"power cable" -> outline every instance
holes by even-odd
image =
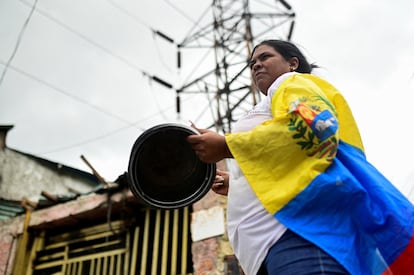
[[[30,18],[35,11],[72,33],[96,47],[127,65],[131,68],[137,71],[164,86],[171,89],[172,85],[155,76],[152,76],[139,67],[97,43],[85,35],[80,33],[66,24],[58,20],[46,12],[40,9],[35,9],[38,0],[37,0],[32,7],[30,14],[25,24],[20,36],[22,35]],[[5,68],[10,68],[17,72],[50,88],[53,90],[65,95],[98,111],[114,118],[128,125],[128,126],[120,128],[122,130],[131,127],[136,127],[136,123],[132,123],[119,116],[86,101],[81,98],[77,97],[62,89],[51,84],[46,81],[39,78],[16,67],[11,66],[9,61]],[[145,27],[150,29],[153,33],[158,35],[170,42],[175,43],[172,39],[159,31],[155,30],[148,25],[144,21],[140,20],[124,9],[111,1],[108,2],[131,17],[137,22]],[[77,144],[63,147],[59,150],[65,149],[94,141],[105,137],[112,134],[111,132],[108,134],[99,136]],[[159,113],[151,116],[162,114],[165,119],[165,116],[157,102]],[[193,22],[195,21],[181,11],[180,13],[185,17]],[[168,4],[178,11],[180,10],[167,1]],[[21,40],[20,38],[14,51],[16,52]],[[23,0],[20,0],[24,5],[30,5]],[[0,60],[0,63],[4,64],[6,63]],[[117,128],[116,132],[120,130]],[[53,150],[55,153],[57,150]],[[195,22],[196,26],[197,22]]]
[[[143,70],[143,69],[132,63],[123,57],[115,53],[101,45],[97,43],[85,35],[77,31],[66,24],[60,21],[52,16],[48,13],[38,8],[37,7],[36,12],[39,13],[50,20],[54,22],[63,28],[82,39],[90,44],[106,53],[111,56],[117,59],[128,66],[129,67],[143,74],[148,76],[149,74]],[[28,5],[30,5],[23,0],[20,0],[23,4]]]
[[[108,3],[132,19],[137,23],[142,26],[151,30],[151,31],[153,30],[152,27],[141,19],[139,18],[135,15],[128,11],[128,10],[117,4],[113,1],[111,0],[107,0]]]
[[[131,127],[129,126],[124,126],[108,132],[102,135],[96,136],[85,140],[60,147],[44,152],[36,153],[40,155],[45,155],[59,152],[71,149],[77,147],[103,139],[118,133]],[[145,130],[141,129],[139,130],[143,131]]]
[[[134,20],[135,22],[144,27],[149,29],[153,34],[154,36],[157,35],[163,38],[169,42],[176,45],[173,39],[168,36],[162,32],[153,28],[148,24],[146,22],[139,18],[135,15],[131,13],[127,10],[121,6],[115,3],[111,0],[107,0],[111,5],[120,11],[120,12]]]
[[[186,40],[193,35],[190,34],[195,33],[196,33],[195,29],[198,28],[201,30],[203,30],[204,27],[201,27],[199,24],[202,20],[207,14],[211,9],[211,7],[210,6],[205,9],[205,10],[201,15],[197,21],[193,26],[188,32],[184,39],[183,40],[180,44],[180,46],[184,45],[187,43]]]
[[[130,12],[128,10],[117,4],[113,1],[111,0],[107,0],[110,5],[115,8],[123,14],[135,21],[137,24],[142,26],[148,29],[152,32],[155,46],[158,57],[160,60],[162,65],[170,72],[172,72],[172,69],[167,65],[162,56],[157,43],[156,38],[158,36],[173,44],[175,44],[174,40],[160,31],[153,28],[143,20],[138,17]]]
[[[161,113],[162,118],[167,121],[168,121],[168,119],[163,110],[162,110],[160,105],[156,97],[155,96],[155,92],[153,86],[151,82],[149,82],[149,86],[152,92],[151,91],[152,98],[153,98],[159,113],[160,115]]]
[[[75,143],[56,148],[45,152],[38,153],[38,154],[43,155],[59,152],[67,150],[87,144],[99,140],[103,139],[116,134],[129,128],[132,128],[129,126],[123,126],[110,131],[104,134],[94,137]],[[154,117],[159,115],[159,109],[158,112],[151,114],[137,121],[133,122],[134,125],[137,125],[145,121],[153,118]],[[163,112],[174,108],[176,106],[172,105],[163,110]],[[146,129],[138,127],[138,129],[143,133]],[[190,97],[183,101],[186,101],[192,99],[192,97]]]
[[[38,8],[36,11],[65,29],[79,37],[94,46],[98,48],[109,55],[117,59],[125,64],[131,68],[137,71],[150,78],[169,89],[173,88],[174,86],[156,76],[150,74],[141,68],[137,66],[121,56],[114,53],[110,50],[97,43],[85,35],[80,33],[69,26],[53,17],[46,12]],[[173,40],[164,34],[159,31],[154,30],[157,34],[173,43]],[[24,0],[20,0],[23,4],[28,5]]]
[[[98,111],[125,123],[127,126],[115,130],[103,135],[96,137],[74,144],[56,149],[47,153],[55,152],[79,146],[83,144],[92,142],[106,137],[122,130],[132,127],[136,128],[136,126],[139,122],[144,121],[160,114],[159,113],[153,114],[137,122],[132,123],[119,116],[104,109],[96,105],[90,103],[50,83],[31,74],[26,72],[19,68],[10,65],[10,62],[14,55],[21,40],[22,35],[34,11],[39,13],[60,26],[96,47],[126,64],[131,68],[140,72],[145,76],[171,90],[172,85],[155,76],[151,75],[127,60],[95,42],[86,36],[82,34],[60,21],[53,17],[45,11],[39,9],[35,9],[38,0],[36,0],[32,8],[29,16],[25,23],[15,48],[14,53],[7,63],[1,60],[0,61],[1,64],[5,65],[5,69],[3,73],[9,68],[17,72],[54,90],[88,106]],[[154,30],[142,21],[140,23],[136,17],[135,20],[151,30],[155,33],[165,38],[169,38],[160,32]],[[29,5],[26,1],[20,0],[24,5]],[[159,110],[163,116],[165,116],[163,112],[161,112],[159,105],[157,105]],[[138,128],[142,131],[145,129]],[[172,106],[168,108],[174,108]]]
[[[58,92],[70,98],[96,110],[104,114],[124,123],[127,125],[136,127],[132,123],[125,119],[113,113],[108,111],[101,107],[93,104],[62,89],[58,87],[57,87],[50,83],[18,68],[14,66],[10,65],[9,64],[9,68],[25,76],[50,88],[54,91]],[[0,64],[6,65],[4,61],[0,60]]]
[[[155,46],[155,50],[156,50],[158,57],[161,63],[166,69],[168,72],[172,73],[173,71],[170,66],[168,66],[164,59],[162,55],[156,39],[156,33],[153,33],[153,38]]]
[[[77,31],[66,24],[58,20],[52,16],[48,13],[38,8],[37,7],[36,11],[57,24],[68,31],[82,39],[90,44],[122,62],[131,68],[154,80],[160,84],[168,88],[172,88],[174,87],[170,84],[153,75],[150,74],[141,68],[134,64],[129,61],[123,57],[115,53],[101,45],[97,43],[85,35]],[[119,9],[133,18],[142,25],[152,30],[156,34],[162,37],[168,41],[174,44],[174,40],[169,37],[161,32],[153,29],[151,27],[141,20],[141,21],[123,9],[119,6],[109,1],[115,7],[119,8]],[[24,5],[30,5],[23,0],[20,0]]]
[[[148,73],[142,69],[121,56],[118,55],[106,48],[97,43],[88,37],[78,32],[69,26],[53,17],[49,14],[41,9],[37,9],[36,11],[55,23],[84,40],[96,47],[127,65],[131,68],[139,72],[167,88],[171,89],[173,86],[167,82],[155,76]],[[67,93],[61,89],[54,86],[50,84],[45,81],[38,78],[27,73],[22,70],[15,68],[16,71],[19,71],[23,74],[39,81],[53,89],[67,95],[68,96],[74,98],[74,96],[69,93]],[[126,120],[108,112],[95,105],[89,103],[85,101],[80,98],[75,99],[86,104],[93,108],[110,115],[128,124],[130,124]],[[136,21],[145,26],[149,28],[149,26],[143,22],[139,22],[137,18],[133,17]],[[24,0],[20,0],[23,4],[28,5]],[[121,8],[110,1],[109,2],[118,8]],[[123,8],[123,12],[127,12]],[[165,34],[161,36],[166,37]],[[35,11],[32,9],[32,13]],[[163,33],[157,32],[159,34]]]
[[[60,147],[40,154],[48,154],[63,151],[89,143],[93,142],[97,140],[102,139],[117,133],[120,131],[130,128],[135,128],[143,132],[145,129],[137,126],[138,124],[143,122],[156,116],[163,111],[159,109],[158,113],[151,114],[139,120],[134,122],[130,122],[117,115],[106,110],[101,107],[92,104],[86,101],[81,98],[75,96],[66,91],[51,84],[41,79],[18,68],[14,66],[10,66],[9,68],[27,77],[48,87],[73,99],[99,111],[100,112],[112,117],[126,124],[126,126],[124,126],[108,132],[108,133],[79,142],[72,144]],[[176,106],[172,105],[164,109],[166,110],[174,108]],[[0,64],[5,64],[5,62],[0,59]]]
[[[21,42],[26,29],[31,18],[36,8],[36,7],[38,0],[35,0],[31,8],[31,10],[22,27],[20,31],[19,35],[12,53],[4,67],[2,74],[0,78],[0,86],[1,86],[5,77],[7,71],[10,65],[16,54]]]
[[[164,0],[167,4],[175,10],[185,18],[191,22],[196,25],[198,25],[198,22],[192,18],[180,9],[175,5],[168,0]]]
[[[163,59],[158,47],[157,46],[156,37],[159,36],[171,43],[179,47],[174,41],[174,40],[163,33],[159,31],[154,29],[148,24],[138,17],[130,12],[128,10],[117,4],[112,0],[107,0],[113,7],[117,9],[124,14],[132,19],[140,25],[149,29],[153,32],[153,37],[159,59],[166,69],[171,72],[171,69],[166,63]],[[193,28],[199,27],[199,22],[193,19],[183,11],[175,5],[168,0],[164,0],[166,3],[181,15],[195,25]],[[164,113],[159,109],[161,109],[158,102],[156,98],[154,97],[157,107],[160,113],[164,119],[167,119]],[[202,65],[204,59],[206,59],[209,53],[207,52],[201,59],[196,68]],[[203,13],[202,18],[203,18],[209,9],[209,8]],[[200,118],[202,116],[202,112],[201,114],[196,118]],[[194,73],[197,70],[195,69],[191,71]],[[190,74],[187,79],[191,77],[192,74]],[[207,100],[212,102],[209,99]],[[172,84],[171,87],[172,89]]]
[[[39,13],[68,31],[82,39],[92,45],[122,62],[131,68],[149,77],[168,88],[172,88],[173,86],[169,84],[167,86],[165,81],[160,81],[159,78],[148,73],[141,68],[137,66],[121,56],[114,53],[110,50],[97,43],[85,35],[80,33],[66,24],[60,21],[52,16],[48,13],[38,8],[35,11]],[[142,20],[139,19],[120,6],[116,4],[112,1],[108,0],[110,4],[129,16],[144,27],[148,28],[156,34],[170,42],[175,44],[174,40],[169,37],[163,33],[159,31],[152,28]],[[19,1],[26,5],[30,4],[22,0]],[[205,15],[208,9],[203,13],[202,18]],[[196,26],[198,26],[196,22]],[[172,5],[171,3],[168,4]]]

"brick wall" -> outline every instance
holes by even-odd
[[[225,273],[225,264],[224,260],[227,255],[232,255],[233,252],[229,242],[226,229],[223,234],[212,236],[202,240],[194,241],[192,245],[192,253],[194,268],[194,275],[208,275],[219,274],[221,275]],[[222,208],[223,218],[225,223],[226,219],[225,215],[226,213],[226,209],[227,197],[219,195],[210,190],[205,197],[193,205],[193,215],[197,215],[197,212],[202,211],[207,211],[213,208]],[[220,170],[226,170],[224,162],[221,162],[216,165]],[[192,223],[195,221],[192,218]],[[225,224],[224,223],[224,228],[226,228]],[[215,219],[216,217],[211,217]]]

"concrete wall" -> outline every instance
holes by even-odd
[[[226,227],[226,211],[227,197],[219,195],[210,190],[205,197],[193,205],[193,209],[192,228],[198,228],[194,223],[199,223],[203,222],[195,218],[199,213],[204,215],[207,224],[199,225],[206,227],[211,232],[204,232],[205,238],[201,240],[197,240],[192,243],[192,250],[194,269],[194,275],[220,275],[225,274],[224,260],[225,256],[234,254],[228,239]],[[226,169],[224,162],[219,162],[217,167],[222,170]],[[223,215],[224,224],[222,225],[218,219],[217,215]],[[224,226],[222,234],[217,234],[217,228]],[[196,231],[191,233],[195,235]],[[221,209],[223,211],[216,211]],[[217,209],[214,211],[210,210]]]
[[[54,195],[66,195],[75,194],[72,192],[86,193],[92,189],[91,185],[67,175],[59,173],[59,167],[55,170],[41,164],[34,159],[7,148],[0,150],[0,197],[9,200],[20,200],[25,197],[32,201],[38,202],[42,190]]]

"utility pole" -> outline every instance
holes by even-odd
[[[232,123],[248,110],[260,99],[260,94],[252,84],[248,62],[254,45],[264,39],[279,39],[290,40],[293,32],[295,15],[290,5],[285,0],[213,0],[211,8],[214,20],[201,27],[200,23],[196,23],[190,32],[177,47],[178,51],[178,61],[177,66],[179,71],[185,71],[185,67],[191,76],[182,83],[180,88],[176,89],[177,97],[177,113],[180,114],[186,107],[182,98],[191,94],[203,97],[209,108],[205,109],[199,108],[199,119],[210,124],[205,127],[214,128],[218,132],[226,133],[231,131]],[[194,68],[188,69],[191,64]],[[202,18],[196,22],[201,22]]]

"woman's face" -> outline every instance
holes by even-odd
[[[253,80],[256,85],[263,94],[267,95],[267,91],[271,84],[281,75],[294,69],[290,63],[272,47],[267,45],[259,45],[255,50],[250,61],[250,67]]]

